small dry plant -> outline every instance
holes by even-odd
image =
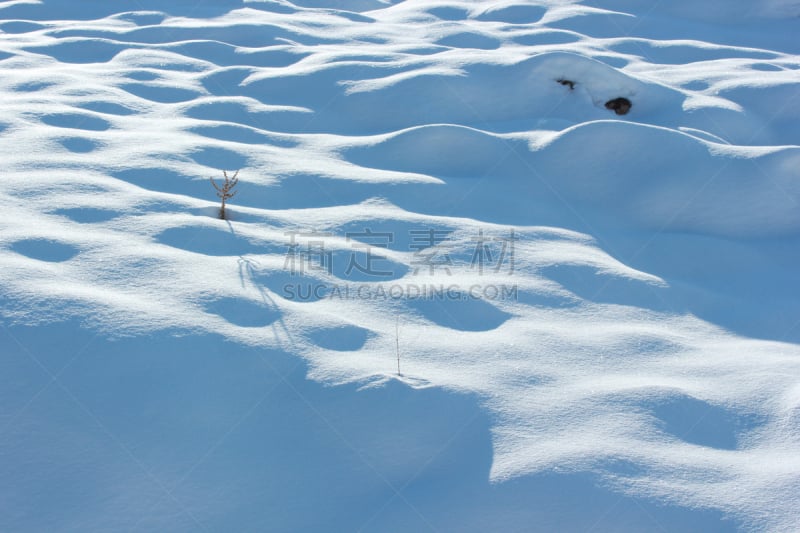
[[[221,199],[221,206],[219,212],[219,218],[223,220],[227,220],[226,207],[226,202],[237,194],[238,191],[232,190],[238,185],[238,169],[233,176],[228,176],[227,171],[223,171],[224,178],[224,182],[221,186],[217,184],[213,178],[209,178],[217,192],[217,196]]]

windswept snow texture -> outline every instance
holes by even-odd
[[[0,204],[0,531],[63,531],[796,531],[800,510],[800,2],[735,0],[641,2],[630,0],[6,0],[0,4],[0,143],[3,159]],[[240,184],[223,221],[209,178],[222,179],[222,170],[239,171]],[[631,100],[630,113],[618,116],[604,106],[615,97]]]

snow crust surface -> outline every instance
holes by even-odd
[[[9,531],[554,531],[792,531],[800,520],[800,45],[800,2],[572,0],[172,0],[11,0],[0,3],[0,145],[4,161],[0,198],[0,480],[0,530]],[[209,179],[222,179],[222,170],[239,171],[240,189],[223,221]],[[604,103],[620,96],[633,102],[629,114],[617,117]]]

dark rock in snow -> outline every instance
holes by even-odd
[[[627,114],[632,106],[632,103],[628,99],[623,97],[619,97],[608,101],[605,105],[606,108],[614,111],[618,115],[623,115]]]
[[[567,86],[572,90],[574,89],[576,82],[566,79],[561,79],[555,80],[560,84],[566,86]]]

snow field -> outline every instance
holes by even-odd
[[[20,531],[125,529],[396,530],[791,530],[798,516],[800,410],[797,282],[800,61],[795,40],[798,2],[669,2],[646,9],[634,2],[300,1],[84,3],[8,1],[0,9],[0,139],[6,164],[0,186],[0,346],[2,350],[0,472],[19,483],[0,489],[0,528]],[[221,222],[209,180],[224,170],[240,170],[241,192],[230,204],[231,220]],[[289,256],[293,242],[316,259],[292,276]],[[631,113],[616,117],[603,103],[619,96],[632,100]],[[382,275],[349,268],[371,260]],[[430,270],[425,254],[447,261]],[[414,298],[426,287],[442,297]]]

